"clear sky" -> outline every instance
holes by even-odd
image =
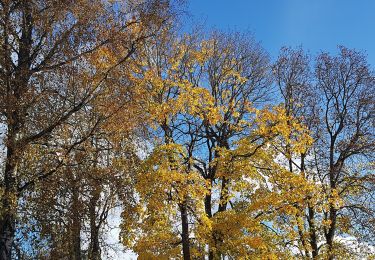
[[[294,47],[300,45],[314,54],[322,50],[332,52],[337,51],[337,45],[342,45],[366,52],[371,65],[375,66],[375,0],[189,0],[188,5],[189,14],[197,21],[204,22],[206,27],[226,30],[251,31],[264,48],[271,54],[272,58],[276,58],[281,46],[290,46]]]

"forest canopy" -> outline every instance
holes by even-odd
[[[278,57],[272,57],[251,34],[239,31],[203,30],[198,26],[188,31],[181,26],[185,2],[176,0],[92,1],[88,0],[0,0],[0,259],[74,259],[112,259],[108,252],[115,249],[107,237],[115,227],[111,223],[111,212],[120,211],[118,243],[142,259],[370,259],[375,257],[374,185],[375,127],[375,72],[363,52],[342,46],[334,53],[323,52],[312,54],[300,47],[281,47]]]

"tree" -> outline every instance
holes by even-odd
[[[273,65],[266,51],[247,33],[213,31],[207,34],[197,30],[185,34],[176,24],[176,11],[181,1],[157,0],[123,1],[98,1],[0,0],[0,145],[3,150],[0,160],[0,259],[101,259],[109,246],[105,238],[110,227],[108,216],[114,208],[122,208],[121,242],[141,258],[276,259],[304,258],[308,259],[370,257],[374,239],[374,180],[374,73],[361,52],[341,47],[336,55],[322,52],[314,59],[300,48],[282,48],[278,58]],[[356,248],[349,244],[348,239],[356,240]]]
[[[325,198],[328,202],[328,208],[323,210],[323,220],[328,224],[323,229],[328,255],[330,259],[334,258],[338,246],[335,242],[335,235],[346,232],[350,229],[356,229],[355,218],[345,225],[347,214],[356,214],[356,212],[363,217],[370,218],[373,214],[373,210],[364,197],[373,196],[371,176],[368,171],[362,169],[367,168],[366,164],[371,163],[374,150],[374,106],[375,102],[374,95],[374,76],[368,64],[364,55],[354,50],[340,47],[338,56],[333,57],[326,53],[322,53],[317,59],[315,71],[317,80],[317,85],[321,99],[322,115],[322,121],[319,127],[321,133],[316,150],[321,159],[315,163],[316,170],[319,174],[319,180],[325,184]],[[369,226],[369,230],[373,230],[373,227]]]
[[[190,110],[195,111],[201,109],[198,101],[208,102],[200,96],[206,94],[205,90],[200,88],[193,92],[186,78],[188,73],[193,67],[195,63],[193,44],[194,40],[189,37],[178,39],[174,33],[173,28],[167,28],[164,33],[148,40],[143,51],[135,62],[134,73],[135,84],[141,86],[145,90],[143,96],[148,98],[144,106],[149,116],[149,121],[160,141],[156,143],[155,150],[145,162],[138,175],[136,187],[140,197],[140,208],[145,208],[145,212],[140,213],[143,217],[141,227],[132,227],[132,230],[140,228],[143,234],[132,239],[123,238],[124,243],[131,247],[142,257],[160,256],[167,257],[174,257],[179,254],[178,245],[182,244],[183,259],[190,259],[191,253],[189,232],[188,212],[200,206],[195,204],[200,193],[202,181],[197,176],[191,166],[191,150],[194,149],[196,140],[192,139],[185,145],[177,144],[175,125],[181,122],[179,118]],[[128,230],[132,224],[124,218],[123,225],[123,230]],[[181,236],[176,230],[172,229],[173,226],[181,226]],[[157,243],[161,239],[165,240],[163,244]]]
[[[311,132],[316,125],[318,119],[317,96],[313,89],[313,76],[310,67],[310,57],[300,48],[295,50],[285,47],[281,49],[280,54],[273,68],[275,79],[280,91],[286,112],[307,127]],[[298,235],[300,242],[298,245],[299,250],[303,256],[308,257],[311,255],[314,259],[318,253],[318,246],[319,240],[316,225],[314,203],[315,197],[313,193],[307,195],[307,204],[298,209],[298,212],[295,217],[301,222],[301,217],[305,221],[304,215],[306,215],[306,222],[308,226],[307,232],[302,224],[298,226]],[[316,181],[314,173],[306,169],[306,160],[311,150],[309,149],[300,154],[291,153],[290,148],[287,146],[280,150],[287,162],[289,171],[301,175],[305,180]],[[306,206],[308,213],[304,213]]]
[[[274,67],[275,75],[284,99],[285,108],[310,130],[314,139],[314,145],[303,154],[296,154],[290,155],[286,146],[283,152],[289,162],[289,170],[301,175],[306,179],[314,182],[319,193],[311,193],[307,198],[307,205],[299,209],[299,215],[303,224],[299,226],[299,235],[301,255],[315,259],[321,256],[326,256],[331,259],[340,255],[353,255],[358,254],[348,245],[340,244],[339,237],[351,235],[360,241],[368,241],[372,234],[370,225],[364,224],[373,213],[371,207],[366,201],[373,196],[373,189],[369,169],[372,160],[374,139],[372,122],[373,98],[373,86],[373,75],[363,55],[355,50],[340,47],[338,56],[331,56],[324,52],[317,57],[314,74],[309,70],[310,60],[301,49],[294,50],[286,48],[282,49],[280,56]],[[364,256],[367,250],[363,250]]]
[[[267,98],[266,94],[270,84],[268,65],[268,57],[266,53],[252,37],[244,34],[213,32],[205,42],[209,51],[199,64],[197,71],[201,71],[191,82],[202,86],[208,90],[213,103],[211,110],[218,114],[217,120],[213,121],[206,117],[204,113],[199,115],[203,126],[197,136],[202,136],[200,151],[194,156],[196,160],[194,166],[201,174],[208,184],[208,191],[205,197],[205,212],[210,219],[222,212],[226,211],[230,199],[229,187],[232,181],[229,175],[217,172],[221,149],[232,149],[235,140],[251,132],[251,128],[247,123],[254,114],[252,108],[259,104]],[[212,230],[212,236],[209,240],[210,254],[210,260],[214,257],[215,251],[222,242],[219,234]],[[218,201],[213,200],[215,193],[220,194]],[[224,252],[216,251],[217,257]],[[217,212],[212,211],[217,207]]]
[[[48,141],[51,134],[60,129],[73,114],[82,109],[103,91],[103,84],[111,70],[128,59],[134,53],[137,43],[160,28],[169,13],[169,1],[147,1],[137,4],[125,3],[121,4],[102,1],[57,1],[1,1],[1,44],[0,85],[1,119],[6,129],[5,145],[6,149],[5,166],[2,176],[1,189],[2,193],[0,223],[0,259],[10,259],[17,214],[17,205],[26,190],[31,188],[39,180],[44,179],[57,171],[53,169],[36,174],[32,174],[20,179],[18,174],[19,168],[28,148],[37,143]],[[120,43],[127,49],[118,59],[110,61],[102,70],[90,70],[90,66],[86,67],[88,58],[108,46]],[[55,167],[62,165],[61,160]],[[81,79],[77,82],[77,74]]]
[[[21,223],[17,224],[17,230],[22,231],[23,235],[17,234],[18,245],[22,248],[32,245],[33,251],[29,250],[22,252],[25,256],[41,258],[80,259],[84,257],[91,259],[101,259],[109,246],[107,241],[105,232],[109,229],[108,224],[108,216],[113,209],[131,204],[133,199],[132,178],[137,159],[132,151],[133,147],[130,140],[123,139],[120,145],[112,142],[103,130],[90,137],[88,141],[77,147],[71,153],[71,159],[64,166],[60,168],[58,173],[46,180],[38,183],[35,191],[30,194],[25,205],[20,208]],[[40,238],[38,240],[22,242],[30,233]],[[23,223],[32,223],[32,225],[22,226]],[[76,129],[69,134],[77,134]]]
[[[146,49],[151,55],[137,67],[141,77],[133,79],[149,91],[151,101],[146,107],[149,111],[153,126],[161,131],[162,144],[157,145],[146,161],[137,181],[137,190],[140,196],[141,223],[135,224],[123,223],[123,230],[133,229],[139,235],[123,241],[143,257],[179,257],[181,250],[175,247],[182,242],[182,255],[186,259],[190,259],[190,249],[197,258],[205,255],[205,248],[209,245],[208,257],[253,255],[258,256],[267,254],[271,256],[277,252],[276,247],[265,245],[273,239],[262,226],[262,220],[254,217],[260,208],[253,209],[252,216],[245,209],[250,208],[251,202],[244,196],[236,203],[237,195],[252,193],[249,189],[255,189],[248,179],[261,178],[256,174],[257,168],[252,165],[248,167],[242,160],[233,161],[238,155],[231,155],[231,150],[246,153],[238,156],[255,160],[266,160],[269,164],[274,158],[271,153],[267,156],[261,146],[267,146],[270,140],[283,133],[274,124],[283,126],[283,132],[287,131],[284,121],[279,122],[278,117],[284,119],[288,118],[279,108],[272,112],[267,109],[257,111],[250,103],[263,100],[269,83],[266,58],[257,44],[240,35],[213,34],[211,39],[196,41],[195,36],[188,36],[170,44],[162,45],[174,37],[164,38]],[[184,212],[183,207],[187,207],[194,236],[192,241],[189,230],[184,227]],[[245,152],[235,148],[241,144],[236,142],[243,138],[251,145],[246,148],[256,150]],[[225,233],[232,219],[237,219],[241,223],[232,228],[234,233]],[[259,236],[244,232],[245,228],[249,232],[258,231]],[[304,146],[299,140],[293,143],[297,147]],[[270,238],[263,240],[259,234]],[[162,237],[166,243],[159,243]],[[212,212],[217,206],[218,212]],[[178,238],[181,231],[181,242]],[[176,225],[182,228],[176,230]]]

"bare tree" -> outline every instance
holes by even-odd
[[[365,205],[359,206],[351,200],[356,195],[352,194],[356,188],[363,189],[363,193],[359,193],[357,197],[368,196],[364,193],[373,193],[373,189],[369,191],[367,183],[371,183],[371,176],[364,171],[360,171],[360,162],[371,162],[373,157],[375,144],[374,125],[375,94],[374,75],[367,62],[365,56],[358,51],[340,47],[340,52],[338,56],[332,56],[323,52],[317,59],[315,71],[317,81],[316,85],[320,95],[321,113],[321,123],[319,129],[319,136],[316,151],[320,157],[316,164],[317,171],[320,172],[320,181],[326,184],[327,199],[333,198],[336,191],[344,200],[343,205],[338,207],[331,202],[328,210],[324,212],[324,219],[331,224],[324,231],[324,236],[328,247],[330,260],[334,258],[334,238],[340,231],[338,227],[338,217],[346,212],[342,210],[347,208],[353,211],[366,212],[369,218],[373,214],[373,210]]]
[[[302,256],[315,258],[325,253],[331,259],[337,255],[339,244],[336,238],[349,232],[355,233],[356,238],[361,241],[371,241],[373,227],[370,220],[373,213],[373,209],[369,202],[373,198],[374,192],[370,170],[374,152],[374,75],[366,61],[366,57],[359,52],[340,46],[338,56],[332,56],[327,53],[322,53],[317,57],[315,65],[315,73],[310,71],[310,58],[300,49],[283,48],[274,66],[274,73],[276,82],[279,87],[286,112],[308,127],[314,140],[312,147],[304,154],[291,154],[286,146],[282,152],[287,159],[289,171],[301,175],[308,180],[320,185],[322,198],[316,202],[311,202],[311,195],[306,196],[306,208],[299,209],[305,222],[304,227],[298,227],[299,238],[302,245]],[[326,210],[320,211],[321,205],[327,205]]]

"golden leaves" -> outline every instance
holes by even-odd
[[[137,175],[136,187],[142,207],[141,222],[140,224],[142,232],[146,235],[140,235],[136,240],[134,250],[139,253],[140,257],[155,257],[168,259],[179,256],[181,250],[177,247],[179,239],[177,232],[173,227],[178,223],[178,208],[181,203],[188,203],[189,207],[194,207],[198,218],[203,212],[203,206],[201,202],[206,192],[204,179],[196,172],[187,168],[183,161],[186,160],[186,152],[180,145],[171,143],[159,146],[153,152],[143,163],[140,170]]]

